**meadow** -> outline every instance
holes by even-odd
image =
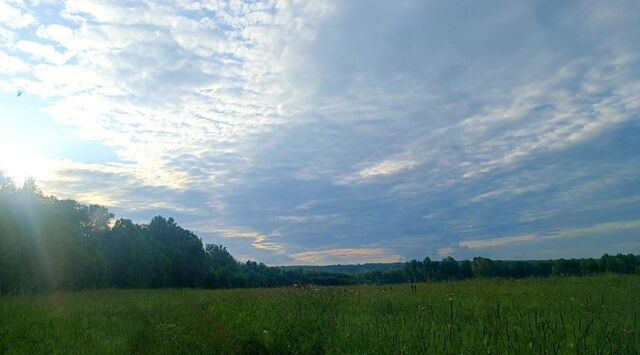
[[[60,292],[38,295],[0,296],[0,354],[120,354],[124,353],[153,354],[481,354],[640,354],[640,322],[640,275],[600,275],[598,276],[513,280],[501,279],[416,284],[415,292],[411,285],[312,287],[308,290],[284,288],[214,290],[195,289],[111,290]]]

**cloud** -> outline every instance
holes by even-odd
[[[540,238],[545,239],[572,238],[595,234],[598,235],[605,235],[612,232],[629,230],[634,231],[640,231],[640,220],[633,220],[631,221],[620,221],[597,224],[585,227],[563,229],[540,237]]]
[[[316,206],[322,201],[316,200],[311,200],[313,201],[308,201],[300,204],[294,207],[293,210],[296,211],[302,211],[307,210],[314,207],[315,206]]]
[[[9,47],[15,40],[15,34],[13,31],[0,27],[0,47]]]
[[[398,3],[378,1],[321,2],[253,1],[122,3],[72,0],[61,4],[9,2],[0,4],[0,90],[13,98],[16,88],[25,88],[36,103],[24,100],[3,101],[2,125],[38,131],[41,121],[54,121],[59,139],[106,147],[113,156],[84,163],[71,160],[70,154],[52,157],[53,173],[40,183],[47,193],[108,203],[122,216],[145,220],[158,213],[176,215],[182,225],[200,232],[207,241],[228,243],[233,254],[258,256],[267,263],[291,263],[287,252],[326,262],[334,250],[395,250],[377,257],[423,258],[456,249],[453,254],[513,248],[540,240],[547,233],[640,218],[632,197],[638,196],[640,129],[640,48],[636,43],[638,2],[617,0],[603,4],[470,2],[464,9],[449,3],[414,0]],[[594,254],[608,247],[603,239],[584,247]],[[24,112],[26,106],[34,106],[29,121],[4,112]],[[558,246],[572,237],[547,239]],[[238,231],[236,239],[216,230]]]
[[[52,24],[48,25],[43,25],[39,26],[36,32],[37,36],[57,43],[62,45],[70,43],[74,37],[74,32],[71,28],[58,24]]]
[[[438,251],[438,255],[442,257],[446,257],[449,256],[455,252],[455,249],[452,247],[443,247],[436,250]]]
[[[36,18],[31,14],[16,6],[15,4],[13,5],[8,2],[2,2],[0,5],[0,21],[3,25],[13,29],[18,29],[27,27],[35,25],[37,22]]]
[[[45,45],[37,42],[20,40],[15,45],[16,49],[22,52],[27,53],[37,59],[41,59],[47,62],[56,64],[57,65],[62,65],[68,60],[68,56],[58,52],[52,45]]]
[[[321,265],[336,264],[345,263],[349,264],[354,263],[374,263],[397,262],[401,260],[401,256],[392,254],[385,250],[380,248],[342,248],[338,249],[330,249],[324,250],[303,252],[290,255],[296,264]]]
[[[285,222],[296,223],[312,223],[323,222],[336,217],[337,216],[321,215],[289,215],[285,216],[279,216],[278,219]]]
[[[344,180],[346,182],[362,182],[374,178],[384,176],[394,175],[406,170],[413,168],[416,164],[416,162],[408,160],[386,160],[360,170],[353,176],[349,177]]]
[[[0,51],[0,73],[13,74],[11,73],[25,72],[29,70],[29,66],[18,58],[7,54]]]
[[[483,201],[489,199],[494,199],[506,195],[513,197],[513,195],[521,195],[527,193],[534,192],[538,192],[545,189],[547,186],[540,184],[535,184],[528,186],[515,186],[498,190],[496,190],[481,194],[473,197],[470,201],[471,203],[475,203]]]
[[[115,199],[113,195],[99,192],[83,192],[74,194],[74,199],[82,203],[91,204],[97,204],[103,206],[117,206],[123,204]]]
[[[482,249],[496,247],[505,245],[507,244],[518,243],[536,240],[536,236],[532,235],[523,235],[521,236],[504,237],[478,240],[464,240],[457,243],[462,247],[466,247],[472,249]]]
[[[596,224],[590,226],[574,228],[568,228],[537,234],[513,236],[473,240],[463,240],[458,243],[459,246],[471,249],[483,249],[501,247],[510,244],[517,244],[525,242],[529,242],[559,239],[574,238],[579,238],[591,235],[598,235],[606,237],[609,234],[621,231],[640,231],[640,220],[635,220],[631,221],[619,221],[606,223]]]
[[[269,236],[263,235],[256,232],[250,231],[244,231],[236,229],[221,229],[219,230],[215,230],[214,232],[222,234],[225,238],[234,238],[253,239],[253,242],[251,244],[254,248],[274,252],[284,252],[284,247],[280,244],[268,241],[269,238],[274,236],[273,235]]]

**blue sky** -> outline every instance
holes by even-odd
[[[639,2],[635,1],[363,1],[47,1],[0,0],[0,168],[19,180],[32,174],[46,193],[108,206],[118,216],[143,222],[158,214],[172,217],[208,242],[225,244],[236,257],[274,264],[313,264],[383,262],[443,256],[518,259],[599,256],[604,253],[640,253],[640,47]]]

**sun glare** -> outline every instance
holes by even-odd
[[[32,178],[36,180],[46,179],[50,173],[50,165],[48,161],[39,154],[25,147],[18,146],[4,143],[0,143],[0,150],[2,153],[0,160],[0,170],[4,175],[13,179],[16,184],[20,185],[24,183],[28,178]]]

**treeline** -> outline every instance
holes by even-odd
[[[281,266],[281,268],[288,269],[293,269],[300,268],[305,272],[337,273],[353,275],[373,271],[381,271],[385,272],[400,269],[404,266],[405,262],[394,262],[392,263],[376,263],[354,264],[345,264],[323,265],[314,265],[292,266]]]
[[[544,261],[499,261],[483,258],[461,261],[449,257],[439,261],[431,261],[428,257],[422,261],[412,260],[401,268],[385,271],[377,270],[356,274],[334,273],[291,267],[271,267],[251,261],[239,262],[221,245],[206,245],[192,232],[182,228],[171,218],[155,217],[147,224],[138,224],[126,219],[113,220],[113,215],[106,208],[96,205],[84,205],[72,200],[61,200],[43,195],[32,181],[28,181],[22,186],[18,186],[0,174],[0,293],[43,291],[61,289],[202,287],[211,288],[286,286],[294,284],[343,285],[362,283],[372,284],[458,280],[476,277],[518,277],[561,275],[584,275],[601,272],[640,273],[640,257],[632,255],[603,256],[599,259],[579,259]]]
[[[253,262],[238,263],[224,247],[217,245],[203,245],[201,240],[193,233],[178,226],[172,218],[155,217],[147,224],[138,224],[126,219],[113,220],[113,216],[105,207],[94,205],[84,205],[72,200],[60,200],[42,195],[32,180],[19,187],[10,180],[0,175],[0,293],[41,291],[61,289],[194,287],[255,287],[284,285],[303,281],[294,270],[284,273],[277,268]]]
[[[62,289],[129,288],[170,288],[193,287],[218,288],[245,287],[269,287],[291,285],[295,283],[329,285],[354,283],[353,279],[341,274],[306,272],[296,268],[287,270],[251,261],[239,262],[221,245],[206,245],[192,232],[182,228],[171,218],[155,217],[147,224],[137,224],[127,219],[113,220],[113,215],[104,207],[96,205],[84,205],[72,200],[62,200],[43,195],[32,180],[18,187],[9,179],[0,174],[0,293],[35,292]]]
[[[440,261],[432,261],[429,257],[421,261],[413,260],[405,264],[402,270],[395,271],[395,279],[383,273],[377,275],[379,282],[420,282],[461,280],[475,277],[488,278],[502,277],[509,278],[543,277],[554,276],[584,276],[599,273],[635,273],[640,274],[640,256],[618,254],[614,256],[605,254],[599,259],[590,258],[523,261],[511,261],[493,260],[488,258],[476,257],[471,260],[457,261],[450,256]],[[370,280],[373,275],[367,276]]]

